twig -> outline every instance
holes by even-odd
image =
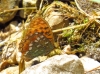
[[[26,8],[18,8],[7,10],[2,11],[4,12],[0,12],[0,14],[7,12],[10,12],[20,10],[31,9],[36,9],[36,7],[28,7]]]
[[[76,26],[66,27],[61,29],[53,30],[53,33],[60,32],[65,30],[77,28],[86,26],[88,23],[84,23],[86,24],[74,25]]]

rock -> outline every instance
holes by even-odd
[[[4,12],[7,10],[14,9],[14,8],[18,8],[19,2],[19,0],[8,0],[10,1],[6,0],[1,0],[0,3],[0,23],[4,24],[5,23],[9,21],[14,18],[15,15],[17,11],[8,12]]]
[[[96,3],[89,0],[75,0],[75,2],[77,6],[78,9],[84,14],[88,15],[90,17],[94,15],[97,14],[95,15],[100,15],[100,9],[99,11],[100,5],[99,3]],[[95,11],[95,14],[94,13]]]
[[[37,0],[23,0],[23,6],[35,6]]]
[[[64,18],[63,16],[57,16],[60,15],[64,15],[58,12],[51,12],[49,16],[46,18],[45,18],[47,22],[48,20],[48,22],[52,29],[57,29],[62,27],[62,23],[63,25],[65,23]],[[56,15],[57,14],[59,15]],[[55,15],[55,16],[54,17],[54,15]]]
[[[100,44],[100,41],[96,42],[96,43],[85,47],[86,51],[86,56],[87,56],[96,60],[100,62],[100,48],[95,46],[96,45]]]
[[[17,31],[18,31],[20,27],[18,27],[18,21],[13,21],[8,25],[11,25],[11,29]]]
[[[62,54],[66,54],[65,53],[67,54],[71,52],[71,46],[69,45],[65,45],[64,49],[62,50]]]
[[[100,67],[99,69],[92,71],[85,73],[88,74],[100,74]]]
[[[93,59],[87,57],[83,57],[79,59],[77,56],[73,55],[68,55],[64,54],[62,55],[57,55],[52,57],[41,63],[37,64],[33,66],[31,66],[33,61],[32,60],[29,64],[27,61],[27,68],[20,74],[85,74],[83,73],[88,74],[99,74],[100,72],[100,63],[96,61]],[[0,72],[0,74],[18,74],[18,66],[13,66],[15,67],[10,67]],[[39,59],[33,59],[34,61]],[[30,66],[32,67],[29,67]]]
[[[100,74],[100,67],[99,69],[92,71],[85,73],[88,74]]]
[[[85,72],[88,72],[97,68],[100,67],[100,63],[96,61],[93,59],[87,57],[84,57],[80,58],[81,63],[82,62]]]
[[[16,66],[13,66],[15,67],[10,67],[0,72],[0,74],[18,74],[19,73],[18,68],[20,67]]]
[[[47,7],[43,14],[44,17],[44,16],[46,21],[49,23],[50,26],[53,30],[58,29],[65,26],[68,26],[68,20],[65,19],[66,16],[63,15],[64,14],[63,11],[61,11],[61,8],[65,7],[63,5],[65,4],[61,2],[56,2],[54,1],[52,4]],[[64,10],[68,10],[64,8]],[[65,23],[67,23],[67,25]],[[60,5],[59,5],[60,4]],[[67,5],[66,5],[67,6]],[[59,7],[59,8],[58,8]],[[63,16],[62,15],[63,15]]]
[[[63,54],[65,55],[58,55],[54,56],[39,64],[35,65],[31,67],[26,68],[25,71],[24,71],[20,74],[84,74],[84,70],[81,62],[79,61],[77,56],[73,55],[69,55]]]

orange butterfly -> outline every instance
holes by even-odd
[[[43,55],[47,55],[48,53],[54,49],[54,41],[53,34],[49,25],[42,17],[37,17],[33,19],[30,23],[26,30],[24,31],[22,40],[21,41],[19,45],[19,50],[22,54],[22,58],[26,61],[28,61],[34,58],[35,57]]]
[[[29,25],[25,31],[24,30],[23,38],[20,43],[19,46],[19,48],[20,52],[26,57],[24,57],[26,61],[29,59],[31,59],[38,56],[42,55],[46,55],[47,54],[52,50],[54,49],[54,44],[53,46],[54,40],[53,36],[50,26],[49,28],[49,24],[41,17],[36,17],[38,18],[34,18]]]

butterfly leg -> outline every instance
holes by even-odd
[[[23,58],[22,57],[19,63],[19,74],[23,71],[25,70],[25,62]]]

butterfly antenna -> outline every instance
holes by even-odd
[[[39,9],[37,12],[36,16],[40,16],[43,5],[43,0],[41,0],[40,4]]]

